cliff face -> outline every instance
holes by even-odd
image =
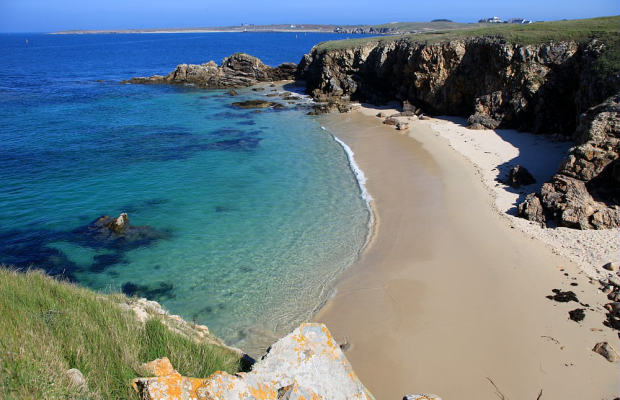
[[[578,115],[603,101],[620,90],[620,78],[616,75],[604,81],[598,80],[595,61],[606,49],[606,45],[595,41],[585,44],[572,42],[526,45],[506,43],[499,39],[472,38],[431,44],[414,43],[404,40],[385,43],[374,42],[348,49],[323,51],[319,46],[301,60],[299,76],[306,80],[308,92],[314,95],[349,96],[355,100],[383,103],[393,100],[406,100],[430,114],[468,117],[477,114],[489,116],[502,128],[515,128],[536,133],[560,133],[571,136],[576,127]]]
[[[610,44],[595,40],[580,43],[572,41],[526,45],[510,43],[498,38],[482,38],[478,37],[433,43],[413,43],[406,39],[389,42],[371,42],[347,48],[326,50],[319,45],[301,60],[297,77],[307,80],[307,92],[316,98],[337,97],[379,104],[394,100],[407,101],[427,113],[438,115],[455,115],[468,118],[468,124],[490,128],[513,128],[540,134],[549,134],[575,140],[579,147],[575,148],[559,168],[558,176],[576,180],[575,186],[584,189],[576,191],[572,201],[566,192],[566,185],[547,185],[547,196],[538,193],[540,222],[554,218],[559,225],[584,229],[616,227],[620,225],[614,206],[620,203],[617,160],[620,150],[619,144],[617,95],[620,91],[620,73],[616,72],[602,72],[600,57],[610,49]],[[556,199],[546,203],[545,198]]]

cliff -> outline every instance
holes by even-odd
[[[540,203],[540,223],[553,219],[561,226],[591,229],[619,227],[618,213],[614,208],[620,201],[618,183],[620,146],[618,142],[618,94],[620,90],[618,17],[560,22],[514,27],[497,27],[476,30],[337,43],[328,42],[317,46],[301,60],[297,77],[306,81],[307,92],[317,99],[335,98],[363,101],[380,104],[395,100],[407,102],[429,114],[467,117],[470,128],[513,128],[534,133],[552,135],[559,140],[575,140],[578,145],[561,165],[556,176],[536,196]]]

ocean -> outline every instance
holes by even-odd
[[[229,344],[257,352],[313,315],[333,292],[335,279],[355,261],[368,239],[371,216],[361,180],[347,147],[319,125],[302,106],[311,100],[304,97],[282,110],[242,110],[232,107],[231,102],[263,97],[275,89],[267,85],[264,91],[238,90],[240,96],[232,97],[222,90],[202,90],[190,86],[124,85],[118,82],[136,76],[165,75],[181,63],[219,62],[235,52],[246,52],[273,66],[286,62],[296,62],[318,42],[345,38],[337,34],[251,33],[196,33],[190,34],[80,35],[0,34],[0,197],[0,263],[22,269],[38,268],[102,292],[121,292],[161,302],[170,312],[204,325]],[[145,237],[132,241],[106,241],[89,234],[85,227],[104,214],[114,217],[126,212],[133,226],[148,226]]]

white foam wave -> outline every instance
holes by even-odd
[[[354,157],[354,153],[351,148],[338,138],[332,134],[333,139],[342,147],[346,154],[349,162],[350,167],[355,176],[361,191],[362,198],[369,204],[372,199],[371,195],[367,191],[365,185],[367,179],[364,173],[360,168],[356,162]],[[324,130],[327,130],[323,127],[320,127]]]

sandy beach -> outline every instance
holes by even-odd
[[[500,175],[514,157],[510,155],[517,136],[507,135],[497,142],[485,136],[491,131],[469,131],[454,120],[411,121],[409,132],[400,132],[382,124],[375,108],[323,118],[322,124],[350,147],[367,178],[367,188],[373,199],[376,222],[374,237],[357,262],[340,278],[335,295],[315,318],[326,324],[337,339],[351,345],[346,354],[362,381],[378,399],[399,399],[410,393],[434,393],[445,399],[614,399],[618,394],[618,366],[590,350],[597,342],[608,341],[618,350],[618,334],[602,325],[607,299],[590,280],[599,273],[598,264],[617,259],[617,232],[582,236],[582,245],[570,244],[576,234],[541,228],[509,216],[516,198],[537,189],[508,192],[495,184],[494,167]],[[558,303],[546,298],[555,289],[575,291],[581,303]],[[545,156],[547,167],[527,166],[541,184],[546,178],[543,170],[556,162]],[[587,316],[580,324],[569,319],[568,311],[584,307]],[[567,144],[553,144],[560,156]],[[487,153],[497,156],[483,162]],[[484,144],[495,143],[490,150]]]

